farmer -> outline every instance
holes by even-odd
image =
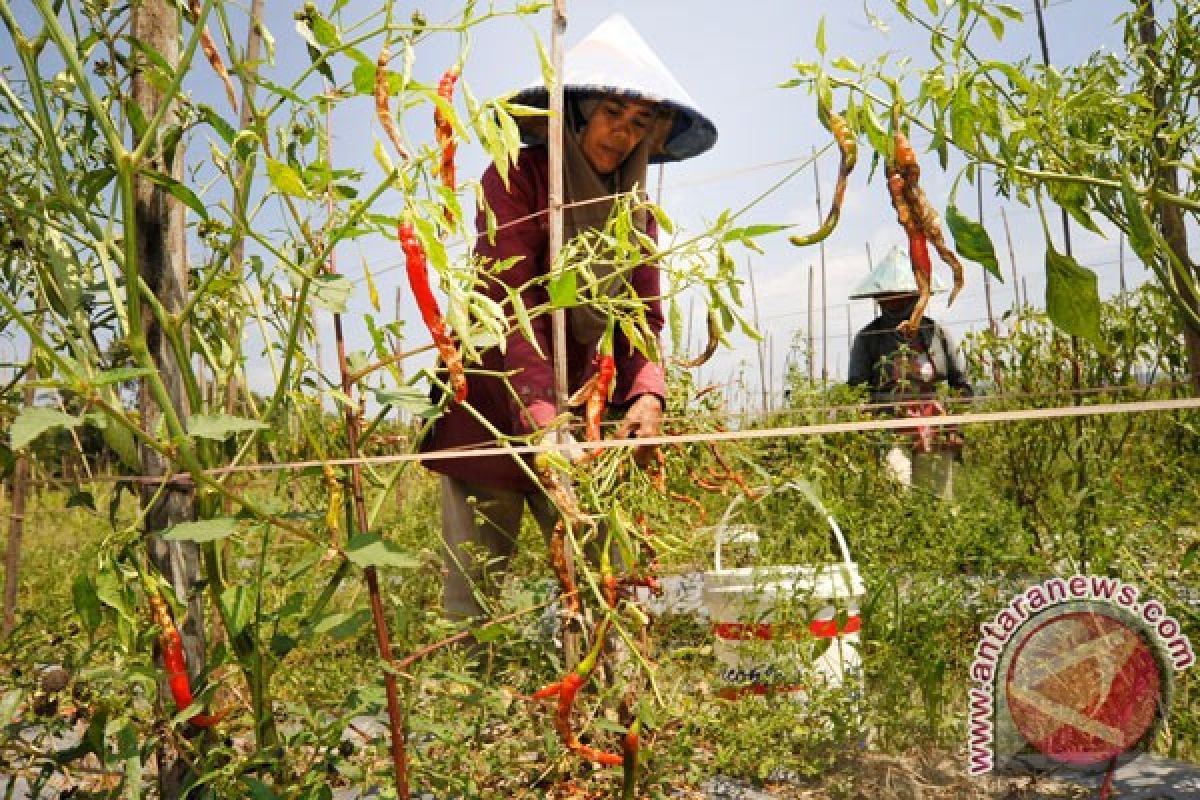
[[[929,317],[922,317],[916,335],[909,339],[897,327],[910,316],[917,300],[917,288],[908,260],[898,247],[894,247],[850,295],[851,299],[876,298],[881,314],[855,335],[849,360],[848,384],[869,387],[872,403],[894,405],[889,410],[900,416],[929,416],[945,413],[937,397],[937,384],[944,381],[956,392],[969,396],[974,393],[966,378],[957,348],[945,330]],[[961,453],[961,437],[956,431],[927,427],[914,429],[907,435],[911,443],[909,447],[893,446],[885,458],[889,468],[902,484],[922,487],[945,499],[952,498],[953,463]],[[933,292],[944,290],[935,277]]]
[[[610,17],[565,55],[565,105],[563,133],[564,242],[603,228],[619,199],[644,200],[648,163],[685,159],[703,152],[714,144],[717,131],[624,18]],[[513,554],[524,510],[528,507],[546,538],[557,520],[555,507],[528,472],[529,463],[507,455],[426,461],[426,466],[440,474],[445,570],[443,605],[449,617],[468,618],[482,615]],[[483,198],[494,215],[495,238],[489,239],[485,211],[478,212],[475,254],[485,262],[489,296],[509,310],[508,291],[521,286],[525,309],[547,306],[546,282],[535,280],[549,273],[548,158],[545,117],[522,119],[525,146],[509,172],[507,186],[494,165],[482,177]],[[551,317],[547,312],[532,318],[533,343],[514,327],[503,349],[487,350],[478,369],[469,374],[468,404],[504,437],[536,434],[557,423]],[[595,372],[594,358],[603,337],[611,332],[616,373],[610,405],[624,413],[616,434],[617,438],[659,435],[666,387],[662,367],[631,346],[619,327],[612,331],[608,315],[585,304],[567,309],[567,372],[572,393]],[[598,280],[621,273],[602,290],[615,297],[620,292],[643,302],[648,327],[656,336],[663,325],[658,267],[649,260],[591,265]],[[426,452],[491,444],[497,437],[467,409],[454,404],[437,422],[422,449]],[[544,108],[548,104],[545,88],[531,87],[516,94],[515,101]],[[643,210],[633,211],[633,225],[652,238],[657,234],[653,216]],[[512,263],[497,274],[490,265],[510,259]]]

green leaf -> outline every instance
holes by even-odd
[[[353,292],[354,285],[346,276],[323,273],[314,277],[311,287],[311,300],[314,307],[324,309],[334,313],[343,313],[347,310],[349,299]]]
[[[268,158],[267,163],[267,171],[270,182],[278,191],[291,196],[308,199],[310,194],[299,173],[288,164]]]
[[[221,594],[221,602],[228,615],[228,623],[232,628],[229,632],[230,636],[236,637],[243,631],[253,618],[256,610],[256,595],[254,587],[244,585],[228,586]]]
[[[997,259],[994,246],[989,234],[983,225],[964,216],[955,205],[949,204],[946,211],[946,221],[954,240],[956,250],[961,256],[980,264],[1003,284],[1004,278]]]
[[[351,77],[356,93],[366,95],[373,95],[377,69],[377,65],[373,62],[360,63],[353,69]],[[388,89],[389,95],[397,95],[403,90],[405,85],[403,75],[390,69],[387,73]]]
[[[348,612],[331,614],[325,617],[313,627],[313,633],[319,635],[327,634],[335,641],[340,641],[354,637],[371,621],[371,612],[367,609],[358,609],[352,612]]]
[[[1048,317],[1061,329],[1067,333],[1087,339],[1103,349],[1104,343],[1100,329],[1100,302],[1095,273],[1079,265],[1072,257],[1057,252],[1048,241],[1046,256],[1046,306]]]
[[[731,229],[724,234],[722,241],[726,242],[739,241],[744,243],[750,239],[786,230],[794,226],[787,224],[757,224],[753,225]]]
[[[275,794],[268,785],[254,778],[244,776],[240,779],[246,787],[247,792],[247,796],[253,800],[279,800],[278,795]]]
[[[815,38],[815,48],[820,55],[824,57],[827,51],[826,34],[826,21],[824,15],[822,15],[817,26]]]
[[[402,409],[419,418],[430,419],[438,416],[438,406],[431,402],[427,394],[413,387],[403,387],[393,390],[377,389],[374,393],[375,400],[381,405],[394,407]]]
[[[267,429],[267,425],[259,421],[217,413],[213,415],[191,415],[187,421],[187,429],[189,434],[196,437],[221,441],[236,433],[248,431]]]
[[[117,456],[121,464],[129,470],[136,471],[140,469],[141,456],[132,432],[124,425],[113,422],[112,424],[104,424],[100,429],[102,440]]]
[[[374,532],[355,535],[348,543],[346,555],[351,562],[361,567],[391,567],[399,569],[413,569],[420,566],[421,561],[410,554],[400,550],[393,544]]]
[[[12,423],[10,430],[10,448],[15,451],[24,448],[42,434],[53,429],[62,428],[75,428],[82,420],[54,409],[38,407],[27,407],[22,409]]]
[[[226,538],[236,532],[239,520],[231,517],[220,517],[209,519],[181,523],[170,527],[162,534],[162,538],[168,541],[188,541],[200,543],[216,541]]]
[[[214,109],[207,105],[201,104],[198,107],[203,118],[226,143],[228,145],[232,145],[237,132],[233,126],[217,113]]]
[[[488,643],[512,637],[514,632],[511,626],[503,623],[492,623],[472,630],[473,637],[480,643]]]
[[[72,583],[72,597],[75,610],[89,636],[95,633],[102,621],[102,611],[99,597],[97,595],[95,585],[87,575],[81,573],[76,576]]]
[[[1156,261],[1156,242],[1151,223],[1134,188],[1128,170],[1124,170],[1122,175],[1121,196],[1128,220],[1128,237],[1131,247],[1141,260],[1148,268],[1152,268]]]
[[[337,27],[323,16],[314,10],[309,14],[309,21],[313,35],[318,43],[324,47],[331,48],[339,46],[341,42]]]
[[[207,221],[209,218],[207,208],[197,195],[189,188],[173,178],[153,170],[143,170],[141,174],[162,188],[193,211],[202,219]]]
[[[575,270],[569,268],[561,271],[550,279],[548,286],[548,293],[552,306],[556,308],[567,308],[576,305],[578,300],[577,283],[577,274]]]
[[[1185,572],[1190,569],[1200,556],[1200,542],[1193,542],[1185,553],[1180,563],[1180,573]]]
[[[103,604],[113,609],[120,615],[130,622],[134,622],[136,618],[130,609],[125,590],[126,584],[123,578],[111,564],[96,574],[95,589],[96,597]]]

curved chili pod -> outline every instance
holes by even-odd
[[[468,387],[461,356],[453,340],[447,332],[438,304],[429,283],[427,262],[424,249],[416,234],[411,221],[400,221],[398,228],[398,238],[406,258],[406,274],[418,308],[440,356],[448,371],[455,402],[461,403],[466,400]]]
[[[382,48],[377,59],[374,87],[374,95],[376,115],[389,139],[400,157],[405,160],[409,160],[409,154],[402,142],[402,138],[398,127],[390,109],[390,92],[389,77],[387,66],[391,58],[389,47],[385,44]]]
[[[436,137],[441,154],[441,158],[438,173],[443,185],[452,190],[456,189],[456,175],[455,156],[457,147],[455,139],[453,126],[440,106],[435,106],[434,119]],[[456,83],[460,74],[459,67],[456,65],[446,70],[439,82],[437,95],[448,103],[452,102]]]
[[[177,710],[182,711],[192,705],[194,699],[186,666],[186,658],[181,636],[175,624],[165,600],[156,592],[148,590],[147,595],[152,619],[159,629],[159,646],[167,683]],[[231,711],[227,709],[215,715],[196,714],[188,718],[189,724],[198,727],[212,727],[225,717]]]
[[[716,311],[710,308],[707,317],[706,325],[707,333],[707,340],[705,348],[702,353],[692,359],[678,361],[679,365],[684,368],[695,368],[707,363],[715,353],[720,343],[720,321]]]
[[[207,26],[200,32],[200,45],[210,65],[222,82],[228,99],[234,112],[238,111],[239,106],[235,88],[210,31]],[[198,22],[201,12],[201,5],[199,0],[189,0],[189,10]]]
[[[829,127],[839,148],[840,158],[838,176],[832,201],[825,220],[817,230],[808,235],[789,237],[789,241],[796,246],[806,246],[818,243],[828,237],[836,227],[839,220],[849,177],[857,162],[857,140],[844,118],[831,110],[827,112]]]

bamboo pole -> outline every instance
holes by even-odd
[[[808,304],[807,327],[807,343],[808,377],[810,385],[815,384],[814,323],[813,309],[814,303],[814,267],[810,264],[808,275]]]
[[[1009,254],[1014,296],[1014,304],[1013,308],[1014,312],[1018,312],[1021,306],[1021,282],[1018,276],[1018,270],[1010,227],[1005,209],[1002,205],[1000,209]]]
[[[769,412],[769,402],[767,380],[767,371],[765,362],[766,356],[766,341],[764,336],[756,344],[756,352],[759,370],[761,409],[764,416]],[[747,270],[751,292],[754,327],[761,334],[761,327],[755,279],[752,264],[748,259],[747,264]]]
[[[566,0],[554,0],[551,33],[551,60],[553,68],[553,84],[547,87],[549,112],[548,129],[548,199],[549,223],[548,262],[554,269],[563,243],[563,178],[564,62],[563,41],[567,25]],[[567,331],[565,310],[557,307],[552,314],[552,343],[554,370],[556,411],[560,415],[566,412],[569,394],[566,346]],[[578,664],[581,641],[578,631],[568,628],[563,635],[564,662],[569,670]],[[568,548],[566,555],[566,572],[572,582],[576,572],[573,549]],[[564,426],[555,431],[558,442],[565,445],[569,434]]]

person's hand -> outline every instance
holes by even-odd
[[[627,411],[615,434],[617,439],[656,437],[660,435],[663,411],[663,404],[660,398],[651,394],[643,394],[636,398]],[[637,464],[644,466],[651,461],[658,445],[639,446],[635,450],[634,459]]]

